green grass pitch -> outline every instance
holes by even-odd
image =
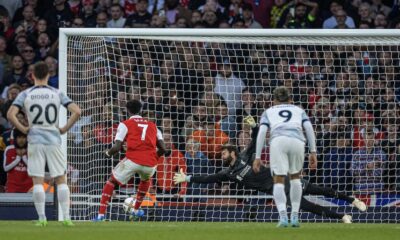
[[[238,239],[242,240],[263,239],[284,240],[288,239],[301,240],[311,240],[315,239],[320,240],[328,239],[341,240],[383,240],[387,239],[394,240],[399,239],[400,235],[400,224],[351,224],[347,225],[338,223],[303,223],[300,228],[293,228],[279,229],[275,228],[275,223],[207,223],[203,222],[199,223],[195,222],[103,222],[99,223],[83,222],[76,222],[75,227],[68,228],[63,226],[58,222],[49,222],[48,227],[35,227],[31,221],[0,221],[0,239],[9,240],[19,239],[22,240],[29,240],[33,239],[38,240],[98,240],[102,239],[113,240],[127,240],[131,239],[140,240],[147,240],[145,239],[158,240],[168,239],[175,240],[213,240]]]

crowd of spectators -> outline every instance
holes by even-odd
[[[110,146],[119,121],[127,117],[124,106],[128,99],[138,99],[144,103],[143,116],[155,121],[164,134],[165,142],[172,150],[171,156],[160,158],[152,191],[169,194],[201,194],[213,191],[232,194],[225,185],[209,188],[204,184],[175,186],[171,183],[173,174],[181,169],[191,174],[205,174],[224,168],[219,151],[223,143],[234,142],[241,150],[249,143],[251,129],[242,123],[243,116],[251,115],[256,118],[272,104],[271,93],[276,86],[285,86],[292,90],[294,103],[306,109],[315,127],[318,141],[319,170],[303,172],[310,181],[344,191],[369,193],[396,190],[399,186],[400,141],[397,136],[399,123],[400,77],[399,45],[388,46],[292,45],[167,41],[114,38],[105,42],[113,54],[100,50],[95,40],[72,46],[68,51],[68,81],[75,81],[68,87],[68,93],[83,109],[82,117],[69,133],[69,168],[73,192],[99,192],[114,163],[103,158],[102,152]],[[18,141],[15,131],[5,118],[7,110],[19,92],[33,85],[32,65],[41,59],[48,64],[50,71],[49,85],[58,88],[58,29],[62,27],[123,28],[364,28],[400,28],[400,1],[370,0],[293,1],[279,0],[157,0],[18,0],[12,1],[0,0],[0,103],[1,107],[0,126],[2,134],[1,149],[4,163],[0,173],[0,191],[9,191],[7,175],[26,173],[26,152],[17,149]],[[265,148],[262,157],[267,162],[269,149]],[[24,114],[20,113],[20,119],[26,122]]]

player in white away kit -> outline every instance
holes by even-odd
[[[8,111],[7,116],[10,121],[15,127],[28,136],[28,173],[32,178],[34,186],[33,189],[33,200],[39,219],[36,226],[46,226],[47,222],[45,214],[45,194],[43,186],[46,162],[47,163],[51,177],[54,178],[57,185],[57,195],[64,219],[63,224],[66,226],[74,226],[70,219],[69,208],[69,200],[70,192],[66,182],[67,161],[61,150],[61,139],[60,135],[67,132],[79,118],[81,110],[71,99],[58,89],[48,86],[49,71],[47,65],[43,62],[39,62],[34,65],[33,77],[35,85],[19,94]],[[65,126],[59,129],[59,111],[61,103],[65,107],[72,113]],[[20,110],[24,111],[28,117],[29,127],[26,127],[18,121],[17,115]]]
[[[277,227],[288,227],[287,202],[284,186],[285,182],[285,178],[289,172],[290,178],[290,182],[291,216],[291,225],[294,227],[299,227],[298,213],[302,196],[302,188],[300,176],[304,161],[305,139],[303,132],[303,127],[306,133],[310,152],[309,158],[310,168],[316,168],[317,162],[315,136],[312,126],[307,115],[304,110],[290,103],[289,91],[284,87],[279,87],[274,90],[273,96],[274,98],[274,105],[265,111],[262,115],[260,122],[260,129],[257,137],[256,156],[253,165],[253,169],[256,173],[260,171],[261,162],[260,158],[267,131],[271,128],[270,137],[270,166],[274,181],[273,196],[280,216],[280,220]]]

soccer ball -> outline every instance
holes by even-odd
[[[135,198],[131,197],[125,199],[123,204],[123,208],[125,212],[126,213],[130,214],[132,211],[134,207],[136,200]]]

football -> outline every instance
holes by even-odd
[[[132,197],[130,197],[125,199],[123,204],[123,208],[125,212],[126,213],[130,214],[133,209],[134,205],[136,201],[136,199]]]

